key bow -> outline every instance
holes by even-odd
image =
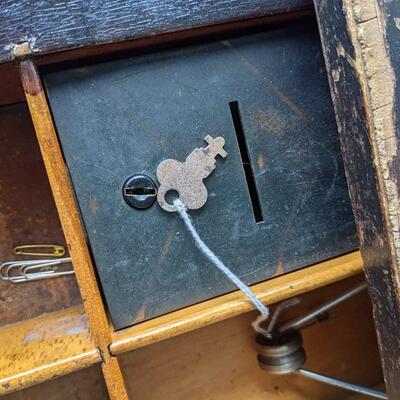
[[[176,191],[183,204],[189,209],[200,209],[206,202],[208,197],[208,193],[202,179],[207,178],[216,167],[216,158],[218,155],[224,158],[228,155],[223,147],[226,140],[222,137],[213,138],[208,134],[205,139],[209,146],[194,149],[183,163],[174,159],[166,159],[159,164],[156,174],[160,185],[157,196],[157,200],[161,208],[169,212],[176,212],[175,206],[168,203],[165,197],[169,191]]]

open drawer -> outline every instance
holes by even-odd
[[[42,73],[48,100],[88,241],[114,327],[120,329],[231,291],[236,288],[213,268],[195,246],[175,212],[166,212],[161,206],[166,199],[158,167],[166,159],[177,159],[164,179],[177,179],[174,174],[180,168],[185,176],[180,195],[192,179],[185,170],[193,168],[202,176],[186,191],[205,205],[193,211],[193,219],[203,238],[232,270],[249,285],[357,249],[358,242],[342,164],[338,135],[316,25],[296,25],[242,36],[220,38],[167,50],[162,48],[124,59]],[[202,165],[196,154],[184,164],[180,163],[208,137],[208,151],[217,143],[207,136],[222,137],[225,145],[208,156],[210,172],[201,173]],[[146,176],[148,194],[139,193],[142,184],[129,176]]]

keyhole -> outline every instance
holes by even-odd
[[[149,176],[138,174],[130,177],[126,180],[122,188],[122,193],[124,201],[131,207],[138,209],[145,209],[151,206],[154,202],[156,198],[157,194],[157,187],[155,183]]]
[[[130,196],[155,196],[156,194],[156,190],[155,188],[147,187],[131,187],[129,188],[125,188],[125,195]]]
[[[231,114],[236,135],[241,157],[243,167],[245,175],[249,193],[252,205],[254,216],[256,223],[260,223],[264,222],[261,205],[253,171],[251,163],[247,144],[241,119],[240,114],[239,106],[237,100],[229,103]]]

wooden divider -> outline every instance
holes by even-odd
[[[39,317],[9,325],[0,328],[0,396],[6,394],[88,367],[101,362],[101,355],[88,331],[87,318],[81,306],[75,306],[65,310],[49,313]]]
[[[108,320],[97,283],[90,255],[88,250],[71,185],[58,140],[45,94],[36,66],[31,59],[25,59],[20,62],[20,70],[22,83],[49,180],[73,264],[85,308],[89,322],[90,330],[101,353],[103,361],[102,368],[104,376],[111,399],[127,399],[124,383],[118,360],[110,354],[109,349],[111,342],[111,326]]]
[[[252,310],[254,306],[239,290],[231,293],[208,300],[133,326],[112,334],[114,338],[111,347],[111,354],[118,354],[138,348],[194,330]],[[358,274],[362,272],[363,264],[360,252],[356,251],[330,260],[318,263],[300,270],[285,274],[251,286],[259,299],[266,304],[272,304]]]

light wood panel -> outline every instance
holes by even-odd
[[[189,396],[195,400],[212,399],[252,400],[268,398],[272,400],[276,399],[301,400],[309,399],[318,400],[343,399],[348,397],[349,393],[296,376],[281,377],[269,375],[258,368],[253,343],[254,333],[250,325],[257,313],[250,312],[177,337],[119,356],[131,398],[150,399],[182,399]],[[368,296],[365,291],[331,312],[329,318],[303,330],[308,360],[306,364],[308,368],[361,384],[375,386],[382,379]],[[86,370],[7,396],[11,399],[41,399],[56,400],[65,398],[88,399],[106,399],[105,389],[96,372],[89,368],[90,372]],[[36,319],[35,327],[14,328],[7,336],[27,341],[36,339],[32,332],[38,333],[47,341],[45,357],[53,347],[50,343],[61,331],[65,332],[73,326],[77,335],[85,319],[81,309],[75,308],[63,313],[56,313]],[[303,294],[301,304],[285,314],[284,319],[298,315],[354,285],[362,277],[359,276]],[[56,349],[66,355],[70,348],[56,341]],[[57,376],[52,365],[51,373],[35,382]],[[0,333],[1,346],[8,342],[2,329]],[[37,348],[36,356],[42,357],[43,347]],[[67,317],[76,323],[66,324]],[[14,332],[26,332],[21,335]],[[10,354],[16,352],[10,348]]]
[[[260,369],[257,364],[254,346],[254,332],[250,324],[258,314],[253,311],[174,338],[132,351],[119,356],[127,385],[128,394],[133,398],[144,400],[185,400],[189,398],[195,400],[266,400],[337,400],[346,398],[351,393],[294,375],[283,376],[271,375]],[[376,340],[368,294],[364,291],[331,311],[327,319],[303,329],[304,344],[307,355],[306,368],[356,383],[373,386],[382,381],[382,377]],[[299,315],[351,287],[360,280],[359,276],[305,294],[300,304],[285,314],[283,319]]]
[[[89,321],[90,329],[96,344],[99,348],[103,359],[102,368],[111,399],[126,399],[127,397],[117,359],[111,356],[108,349],[111,339],[110,327],[97,283],[93,267],[81,224],[71,185],[58,140],[47,101],[37,69],[32,60],[27,59],[20,62],[21,79],[44,162],[58,212],[74,267],[84,305]]]
[[[98,365],[49,381],[5,396],[2,400],[51,400],[109,400],[107,391],[100,366]]]
[[[0,328],[0,394],[9,393],[28,386],[90,366],[101,361],[101,356],[89,334],[87,319],[81,306],[76,306],[64,311],[60,311],[15,324]]]
[[[113,354],[118,354],[175,336],[235,316],[253,309],[253,306],[242,293],[238,291],[209,300],[139,324],[132,327],[114,333],[110,349]],[[252,286],[259,299],[266,304],[271,304],[354,275],[362,271],[363,263],[359,251],[342,256],[293,272],[269,280]]]

